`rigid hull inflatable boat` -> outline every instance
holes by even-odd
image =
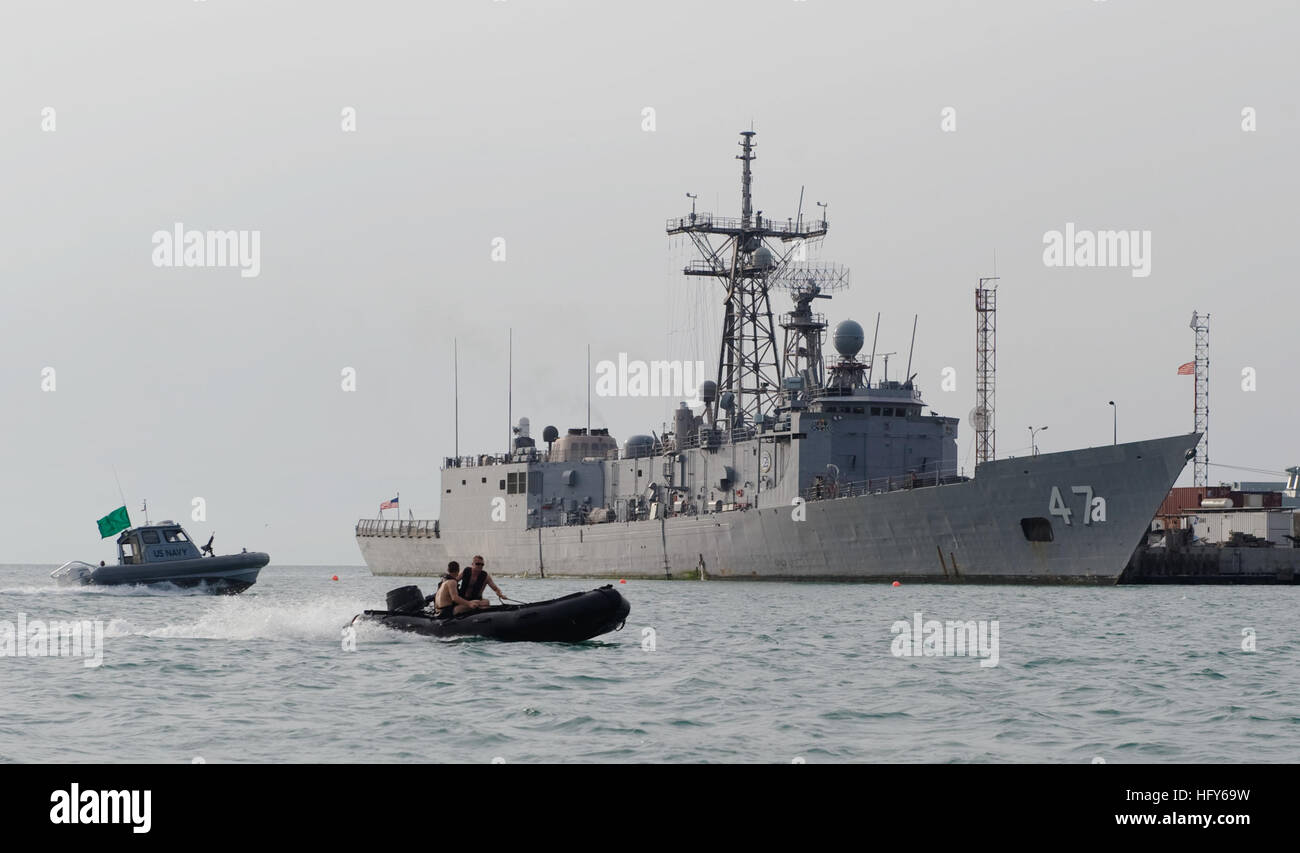
[[[133,585],[170,584],[181,587],[206,586],[211,592],[231,594],[242,592],[256,582],[259,572],[269,561],[269,555],[261,552],[248,552],[219,556],[204,557],[179,524],[171,521],[126,530],[117,540],[119,559],[118,564],[94,566],[80,561],[69,561],[50,574],[59,583],[105,585]]]

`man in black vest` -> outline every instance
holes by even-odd
[[[485,562],[482,556],[476,555],[473,559],[470,566],[461,575],[459,590],[460,596],[466,600],[473,601],[483,600],[483,592],[485,585],[490,586],[499,598],[504,598],[502,592],[485,569]]]

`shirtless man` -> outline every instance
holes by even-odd
[[[433,602],[436,610],[435,615],[441,618],[467,613],[490,605],[486,600],[473,601],[463,598],[459,593],[457,587],[460,580],[460,568],[457,562],[453,561],[448,564],[447,573],[442,576],[439,587],[433,597]]]

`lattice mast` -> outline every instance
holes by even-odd
[[[975,294],[976,326],[976,405],[971,418],[975,431],[977,464],[993,461],[996,457],[995,389],[996,383],[996,291],[998,277],[980,278]]]
[[[1194,311],[1190,325],[1195,336],[1194,431],[1202,434],[1194,460],[1194,486],[1208,486],[1209,363],[1208,344],[1210,314],[1200,315]]]
[[[730,392],[733,405],[725,415],[728,429],[756,422],[765,414],[775,413],[780,404],[783,366],[778,356],[770,294],[774,272],[787,267],[806,250],[804,241],[823,237],[828,229],[824,214],[819,221],[804,222],[802,216],[779,223],[753,209],[752,191],[755,131],[741,132],[741,174],[741,219],[715,217],[708,213],[695,213],[667,221],[668,235],[684,234],[690,237],[702,257],[684,267],[685,275],[714,277],[724,288],[724,314],[717,373],[718,393]]]

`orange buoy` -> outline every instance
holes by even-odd
[[[896,581],[895,580],[892,584],[893,587],[899,587],[901,586],[900,582]]]
[[[333,575],[332,577],[332,581],[338,581],[339,579],[340,578],[336,575]]]
[[[626,584],[626,580],[624,579],[620,579],[620,584]]]

